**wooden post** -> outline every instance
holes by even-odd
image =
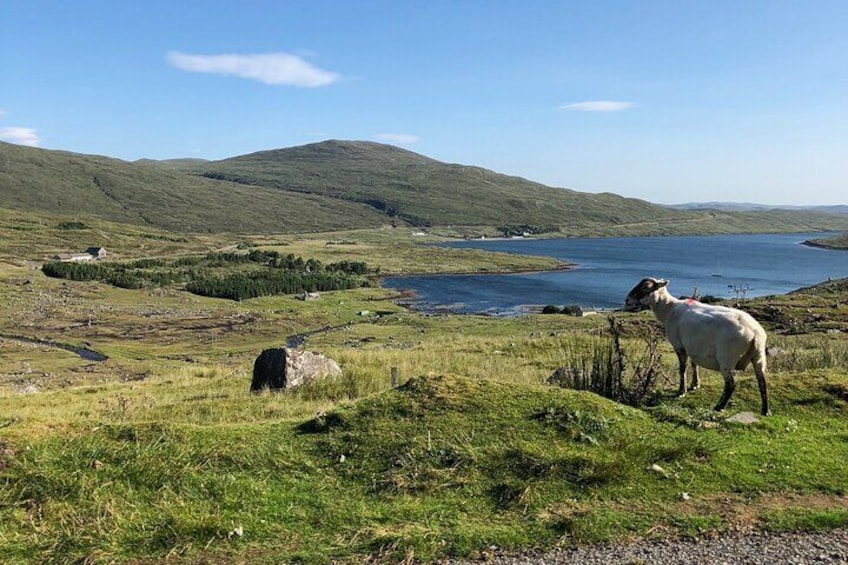
[[[391,368],[391,384],[392,388],[397,388],[399,385],[399,379],[398,368],[394,366],[392,367]]]

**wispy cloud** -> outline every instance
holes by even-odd
[[[23,127],[5,127],[0,129],[0,141],[3,141],[20,145],[32,146],[34,147],[40,145],[40,139],[37,134],[35,129]]]
[[[627,110],[636,106],[635,103],[623,101],[600,101],[587,101],[560,106],[559,110],[589,112],[617,112]]]
[[[339,74],[318,68],[302,58],[295,55],[284,53],[251,54],[196,55],[173,51],[166,54],[167,61],[174,66],[185,71],[235,76],[255,80],[266,84],[305,87],[319,87],[331,84],[340,78]]]
[[[419,141],[419,137],[409,134],[380,133],[373,136],[375,139],[389,143],[401,145],[407,145],[416,143]]]
[[[5,110],[1,109],[0,110],[0,119],[2,119],[5,115],[6,114]]]

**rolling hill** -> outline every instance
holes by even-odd
[[[415,225],[479,225],[530,224],[538,226],[562,226],[585,227],[598,224],[614,224],[653,220],[680,219],[684,214],[642,201],[609,194],[591,194],[549,187],[517,177],[500,174],[482,168],[443,163],[404,149],[372,142],[331,140],[297,147],[261,152],[203,164],[189,169],[206,177],[303,193],[324,195],[344,201],[360,202],[388,215]]]
[[[248,233],[314,231],[375,226],[384,222],[384,216],[361,204],[329,200],[325,197],[213,180],[173,170],[171,162],[129,162],[105,157],[19,146],[0,142],[0,207],[15,210],[45,212],[75,217],[94,216],[118,222],[146,225],[182,232],[239,232]]]
[[[372,142],[331,140],[303,146],[259,152],[217,161],[186,159],[123,161],[118,159],[0,143],[0,208],[43,212],[75,217],[94,216],[118,222],[146,225],[182,232],[297,233],[373,227],[392,223],[416,226],[473,226],[492,229],[502,226],[530,226],[530,230],[569,235],[610,235],[784,231],[832,231],[848,229],[848,216],[788,211],[727,212],[678,210],[608,193],[592,194],[557,188],[471,166],[444,163],[397,147]]]

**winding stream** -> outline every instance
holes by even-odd
[[[62,349],[69,351],[76,354],[83,359],[87,361],[101,362],[107,360],[108,356],[104,354],[86,347],[80,347],[44,339],[35,338],[26,336],[16,335],[8,335],[0,334],[0,338],[15,341],[40,345]]]

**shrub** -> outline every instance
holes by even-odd
[[[611,339],[599,338],[590,345],[589,349],[571,349],[568,353],[567,365],[558,370],[556,374],[555,384],[567,388],[590,391],[615,401],[634,406],[642,406],[652,394],[662,372],[662,356],[659,350],[659,334],[650,326],[643,329],[641,338],[644,343],[638,355],[632,355],[626,352],[621,344],[622,329],[617,320],[611,314],[608,319]]]
[[[64,221],[57,224],[58,229],[65,230],[79,230],[88,229],[88,226],[84,223],[80,221]]]

